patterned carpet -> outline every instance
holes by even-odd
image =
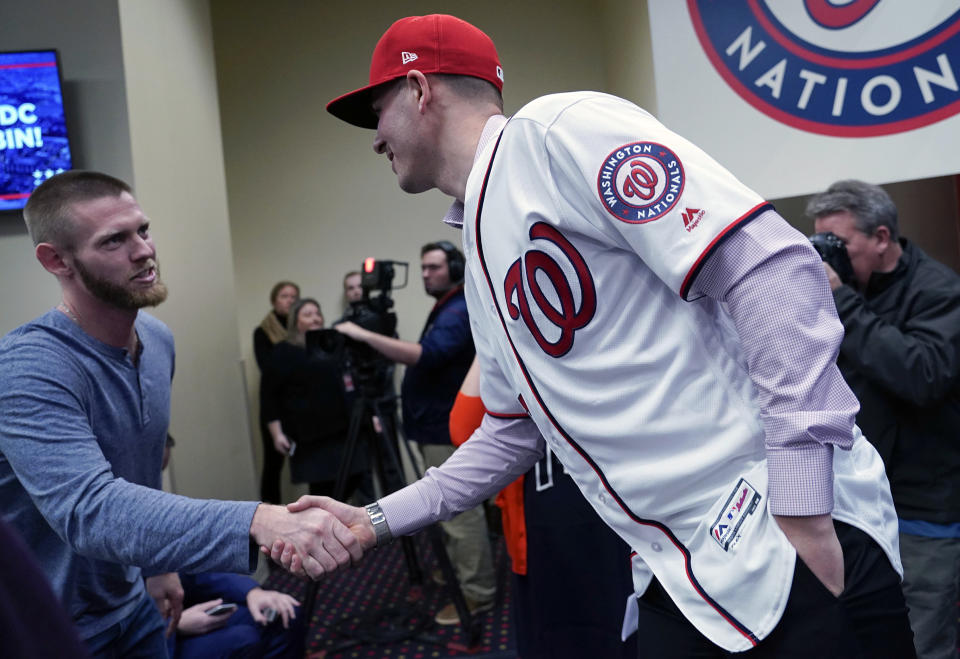
[[[460,626],[439,626],[432,618],[449,600],[441,587],[427,577],[421,586],[412,586],[401,543],[397,542],[374,551],[357,566],[332,576],[319,584],[315,605],[307,636],[307,656],[311,659],[348,659],[361,658],[420,659],[468,656],[487,659],[512,659],[516,657],[514,632],[511,624],[508,561],[501,537],[494,545],[499,580],[497,603],[493,610],[479,616],[481,632],[478,643],[470,648],[468,636]],[[265,583],[266,587],[290,593],[302,601],[307,589],[307,582],[275,570]],[[424,574],[428,576],[437,564],[425,534],[414,536],[414,547]]]

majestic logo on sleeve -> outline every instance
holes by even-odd
[[[960,112],[960,89],[955,72],[960,65],[960,0],[937,2],[896,2],[892,0],[820,0],[717,2],[710,0],[686,0],[701,45],[720,75],[740,96],[758,110],[783,123],[813,133],[850,137],[863,137],[899,133],[937,122]]]
[[[684,227],[687,232],[692,232],[698,225],[705,214],[706,210],[691,208],[686,208],[681,214]]]
[[[674,152],[661,144],[650,142],[634,142],[620,147],[609,154],[604,161],[599,172],[597,184],[600,197],[606,209],[616,218],[627,223],[646,223],[663,217],[678,201],[684,186],[684,174],[682,164]]]
[[[543,222],[536,222],[529,230],[531,240],[547,241],[545,248],[563,258],[566,263],[562,265],[546,250],[530,249],[510,266],[504,281],[504,290],[507,309],[512,320],[522,319],[539,346],[550,356],[559,357],[567,353],[573,345],[575,332],[588,324],[594,316],[596,309],[596,292],[592,277],[582,256],[576,249],[557,229]],[[526,293],[528,288],[537,309],[532,309]],[[576,292],[567,275],[572,273],[576,280]],[[549,287],[545,292],[543,283],[549,283]]]

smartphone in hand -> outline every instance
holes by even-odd
[[[221,603],[203,611],[208,615],[213,616],[219,616],[234,612],[238,607],[238,605],[234,603]]]

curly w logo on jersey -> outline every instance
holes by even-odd
[[[700,43],[717,71],[737,94],[761,112],[785,124],[813,133],[850,137],[865,137],[898,133],[934,123],[960,112],[960,87],[956,78],[960,61],[960,0],[904,3],[893,0],[746,0],[742,2],[715,2],[708,0],[688,0],[688,9]]]
[[[540,249],[529,249],[509,267],[504,281],[504,288],[507,310],[513,321],[521,318],[542,350],[552,357],[561,357],[572,348],[575,332],[588,324],[596,312],[596,291],[592,277],[581,254],[557,229],[543,222],[537,222],[531,226],[529,233],[531,240],[543,240],[555,246],[566,259],[576,278],[580,301],[577,305],[574,289],[564,269],[552,255]],[[538,310],[532,309],[526,292],[528,288]],[[545,291],[541,283],[542,279],[550,283],[550,290]]]

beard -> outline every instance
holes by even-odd
[[[455,284],[449,282],[444,286],[429,286],[425,285],[424,288],[426,294],[439,300],[442,297],[455,287]]]
[[[124,310],[133,311],[145,307],[153,307],[159,305],[167,298],[168,290],[160,277],[159,263],[154,259],[154,266],[156,273],[156,278],[152,286],[146,289],[140,289],[132,290],[114,282],[97,276],[90,272],[78,259],[74,261],[75,268],[86,288],[96,297],[102,301]]]

